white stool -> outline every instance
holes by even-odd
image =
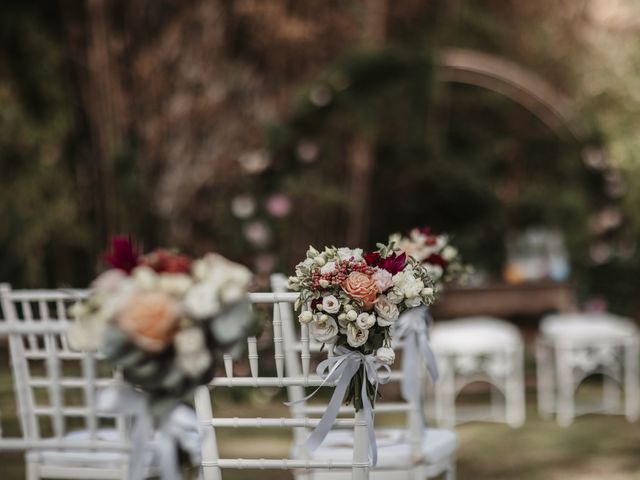
[[[440,380],[434,385],[435,399],[435,419],[438,424],[451,427],[457,423],[478,420],[505,422],[515,428],[523,424],[525,418],[523,356],[523,343],[519,330],[514,326],[504,321],[489,317],[470,317],[466,318],[435,323],[431,336],[431,344],[438,361],[440,372]],[[480,408],[462,407],[456,408],[455,401],[458,394],[466,385],[477,381],[486,381],[492,385],[490,405]]]
[[[549,417],[555,414],[561,426],[570,425],[576,415],[590,413],[625,414],[629,421],[637,421],[639,409],[639,349],[640,341],[638,329],[630,320],[605,313],[577,313],[547,316],[541,323],[540,335],[536,343],[536,358],[538,374],[538,407],[541,415]],[[585,378],[596,373],[603,374],[603,403],[596,407],[575,404],[575,390]],[[623,392],[624,408],[620,408],[619,392]]]

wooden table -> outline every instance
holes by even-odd
[[[495,283],[472,287],[448,287],[438,302],[431,309],[435,319],[442,319],[478,315],[486,315],[505,318],[522,315],[539,317],[550,312],[570,312],[576,310],[575,293],[572,284],[547,281],[541,282],[529,282],[517,284]]]

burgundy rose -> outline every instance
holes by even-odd
[[[403,252],[399,255],[394,252],[394,253],[385,258],[381,260],[379,266],[393,275],[403,270],[406,264],[406,254],[407,253]]]
[[[105,261],[113,268],[121,270],[129,274],[139,264],[138,255],[134,248],[130,238],[123,236],[116,236],[112,238],[111,251],[105,255]]]
[[[366,261],[367,265],[372,266],[377,266],[380,262],[380,253],[378,252],[368,252],[363,255],[364,260]]]
[[[417,230],[422,234],[426,236],[431,236],[431,228],[429,227],[422,227]]]
[[[442,267],[443,269],[447,267],[448,263],[442,256],[436,253],[432,253],[430,256],[425,259],[425,263],[428,263],[434,265],[438,265]]]

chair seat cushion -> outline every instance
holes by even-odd
[[[422,462],[417,462],[412,458],[410,444],[407,439],[407,429],[376,429],[376,439],[378,450],[378,462],[377,467],[382,468],[396,466],[409,466],[416,463],[436,464],[452,455],[457,447],[457,435],[452,430],[429,428],[424,431],[422,446]],[[327,436],[321,446],[315,451],[311,453],[311,459],[325,461],[330,460],[338,462],[352,461],[353,455],[353,432],[349,430],[331,430]]]
[[[27,452],[27,461],[53,466],[77,467],[100,468],[118,468],[124,463],[128,462],[129,456],[128,452],[105,451],[69,449],[60,449],[56,448],[51,450],[43,449],[31,450]],[[93,439],[108,442],[120,443],[120,437],[117,430],[113,429],[99,429]],[[91,439],[89,431],[83,430],[70,432],[62,438],[66,440],[76,443]],[[147,466],[150,465],[152,456],[150,451],[147,461]],[[60,443],[59,439],[51,439],[51,443]]]
[[[462,354],[490,352],[521,345],[522,341],[519,331],[515,326],[505,321],[489,317],[467,317],[469,318],[438,322],[434,325],[431,334],[431,344],[436,352],[452,354],[462,353]]]
[[[561,314],[551,315],[542,320],[540,327],[542,334],[555,340],[566,339],[581,342],[618,341],[639,335],[637,327],[628,319],[605,313],[577,313],[573,314]]]

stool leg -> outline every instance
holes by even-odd
[[[508,372],[506,393],[505,397],[507,408],[507,421],[510,426],[514,428],[522,427],[525,417],[524,388],[524,379],[523,350],[522,346],[517,346],[508,356]]]
[[[572,361],[570,357],[571,351],[567,348],[563,346],[556,346],[556,362],[558,386],[558,403],[557,407],[558,419],[559,424],[565,427],[571,424],[575,415],[574,394],[575,390],[574,385]]]
[[[541,341],[537,341],[535,345],[536,366],[537,374],[537,391],[538,409],[539,415],[543,418],[549,419],[552,415],[554,410],[554,384],[553,377],[554,375],[550,349],[545,346]]]
[[[625,415],[630,422],[634,422],[638,420],[640,397],[639,373],[640,351],[638,339],[634,339],[627,344],[625,349],[624,370]]]

